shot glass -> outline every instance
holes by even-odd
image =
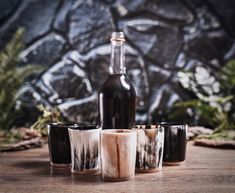
[[[164,148],[163,161],[164,165],[180,165],[181,163],[185,161],[186,154],[187,136],[187,131],[188,127],[187,124],[169,123],[165,122],[160,124],[163,128],[164,126],[165,133]]]
[[[75,127],[73,127],[69,128],[69,134],[71,149],[71,158],[72,162],[71,167],[71,172],[75,174],[89,174],[96,173],[99,171],[100,165],[99,163],[100,159],[99,155],[100,137],[100,131],[101,129],[94,125],[87,125],[79,124]]]
[[[101,167],[102,179],[105,181],[124,181],[133,179],[135,174],[135,164],[136,150],[136,146],[137,136],[136,131],[132,130],[124,129],[110,129],[101,131]]]
[[[147,172],[145,173],[161,171],[162,167],[163,154],[164,144],[164,130],[162,127],[158,127],[155,125],[139,125],[135,128],[134,128],[137,132],[137,143],[136,164],[136,171],[139,172]]]
[[[71,123],[52,123],[47,126],[48,136],[48,145],[49,149],[50,161],[51,166],[58,167],[69,167],[71,164],[71,157],[70,150],[71,152],[70,146],[68,130],[68,127],[72,127],[74,125]]]

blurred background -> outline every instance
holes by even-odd
[[[55,0],[51,1],[33,0],[22,1],[18,0],[8,0],[0,2],[0,77],[0,129],[6,129],[22,126],[30,127],[36,120],[49,118],[62,119],[69,121],[85,121],[95,123],[99,122],[97,107],[97,92],[108,75],[108,69],[110,57],[110,46],[109,39],[112,31],[124,31],[126,38],[126,65],[129,78],[134,86],[138,96],[138,102],[136,118],[137,123],[152,123],[162,121],[171,121],[186,122],[192,125],[200,125],[219,130],[234,128],[235,118],[234,114],[235,72],[235,12],[235,0],[123,0]]]

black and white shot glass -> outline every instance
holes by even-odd
[[[71,168],[71,172],[77,174],[90,174],[95,173],[99,171],[100,164],[99,163],[100,159],[99,155],[100,137],[100,133],[101,129],[96,127],[95,125],[79,125],[78,123],[77,127],[75,127],[69,128],[69,134],[71,149],[71,161],[72,159]]]
[[[161,170],[162,168],[163,153],[164,147],[164,129],[155,125],[138,125],[135,129],[137,132],[137,142],[136,163],[136,171],[139,172],[156,172]]]

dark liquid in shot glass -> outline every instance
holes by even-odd
[[[52,165],[53,164],[69,164],[71,163],[70,140],[69,142],[68,126],[70,125],[66,125],[58,123],[59,124],[52,124],[48,125],[48,139],[49,151]]]

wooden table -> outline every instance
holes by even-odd
[[[134,180],[123,182],[116,182],[114,183],[101,181],[99,175],[87,176],[83,176],[71,175],[69,170],[63,169],[54,169],[49,166],[48,150],[46,145],[42,148],[18,152],[4,153],[0,153],[0,193],[11,192],[23,193],[52,192],[97,192],[109,192],[114,193],[116,192],[125,193],[140,192],[138,193],[151,192],[155,193],[158,192],[194,192],[207,193],[211,192],[226,193],[230,193],[235,192],[235,150],[223,150],[200,147],[193,146],[191,143],[188,143],[187,152],[187,162],[180,166],[164,167],[161,172],[148,174],[137,174]]]

